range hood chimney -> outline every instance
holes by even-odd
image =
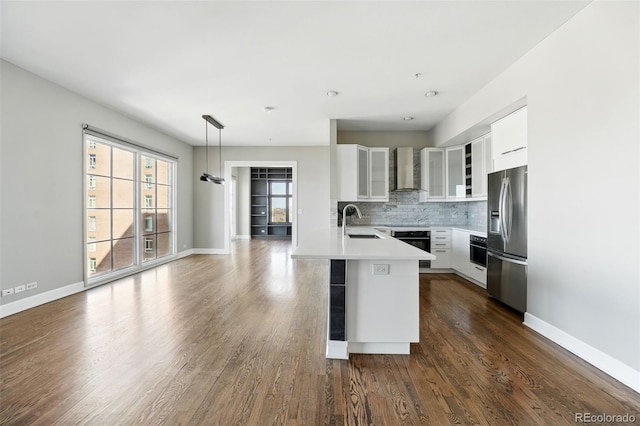
[[[414,176],[414,151],[412,147],[398,147],[394,151],[396,183],[395,191],[416,191],[420,189],[415,187]]]

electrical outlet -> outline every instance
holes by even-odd
[[[38,287],[38,283],[37,282],[27,283],[26,288],[27,290],[31,290],[36,288]]]
[[[26,286],[24,285],[19,285],[21,286],[16,286],[15,289],[15,293],[17,293],[24,292],[26,290]]]
[[[2,297],[8,296],[14,294],[14,288],[8,288],[10,289],[6,289],[2,290]]]
[[[389,269],[390,265],[388,264],[373,264],[373,275],[388,275],[389,273]]]

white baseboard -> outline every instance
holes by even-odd
[[[224,249],[212,249],[194,248],[193,250],[193,254],[229,254],[229,251]]]
[[[251,235],[236,235],[236,236],[232,238],[235,240],[249,240],[251,239]]]
[[[524,313],[524,325],[537,332],[578,356],[627,386],[640,393],[640,372],[617,360],[597,349],[529,313]]]
[[[72,284],[49,291],[28,297],[12,302],[0,306],[0,318],[3,318],[52,301],[78,293],[85,290],[84,282],[81,282]]]
[[[81,292],[126,276],[132,274],[126,274],[121,277],[117,277],[103,283],[97,283],[88,287],[82,282],[72,284],[28,297],[11,302],[6,304],[0,305],[0,319],[46,303],[47,303]],[[176,256],[160,263],[151,265],[147,268],[143,268],[134,272],[137,273],[147,269],[151,269],[181,258],[194,254],[194,249],[190,249],[178,253]]]
[[[186,257],[191,255],[194,254],[194,249],[190,249],[178,253],[177,255],[177,259]]]

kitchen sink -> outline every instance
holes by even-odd
[[[375,234],[349,234],[347,235],[351,238],[360,239],[378,239],[382,238]]]

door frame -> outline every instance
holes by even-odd
[[[291,219],[292,227],[292,246],[297,248],[298,242],[297,232],[298,222],[297,193],[298,189],[297,180],[297,160],[268,160],[264,161],[252,160],[245,160],[243,161],[224,161],[224,177],[226,182],[231,182],[232,178],[232,168],[237,167],[281,168],[286,167],[292,169],[292,215]],[[232,199],[231,194],[231,185],[228,185],[224,192],[224,253],[230,253],[231,237],[231,203]]]

